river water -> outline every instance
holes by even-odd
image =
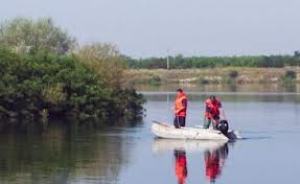
[[[269,90],[265,88],[261,90],[254,89],[249,91],[243,90],[217,89],[211,91],[186,87],[189,100],[187,126],[201,126],[203,117],[203,101],[210,94],[215,94],[221,97],[231,129],[239,130],[244,139],[228,143],[213,141],[183,141],[155,139],[150,130],[152,120],[171,122],[173,117],[171,108],[173,104],[174,94],[171,89],[144,91],[147,101],[145,105],[146,116],[142,122],[135,126],[117,127],[101,130],[94,130],[92,126],[81,128],[52,123],[47,130],[38,132],[11,134],[0,134],[0,183],[16,184],[39,183],[75,184],[90,183],[108,184],[112,183],[121,184],[167,184],[183,184],[218,183],[222,184],[229,183],[257,184],[262,183],[280,184],[285,183],[299,183],[300,161],[298,157],[300,153],[300,95],[292,90]]]

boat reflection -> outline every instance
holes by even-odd
[[[215,150],[224,145],[228,141],[224,140],[194,140],[174,139],[162,139],[156,138],[158,139],[154,139],[154,141],[152,145],[152,151],[155,153],[161,153],[169,151],[178,150],[184,150],[190,152],[203,152],[209,150]]]
[[[228,145],[227,141],[205,140],[207,141],[195,140],[182,140],[160,139],[155,139],[153,143],[152,148],[153,152],[158,154],[173,151],[174,153],[174,161],[175,173],[177,178],[178,184],[185,184],[187,179],[188,173],[188,168],[187,163],[188,165],[187,153],[193,153],[197,152],[201,153],[202,152],[204,156],[204,170],[206,179],[211,183],[214,183],[219,176],[220,176],[229,152]],[[189,168],[192,170],[195,168]]]

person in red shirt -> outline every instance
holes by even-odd
[[[206,99],[205,102],[205,117],[204,124],[203,128],[208,129],[211,123],[214,129],[216,129],[217,125],[218,124],[220,120],[220,117],[221,115],[224,120],[225,118],[225,114],[222,108],[222,105],[220,99],[216,98],[217,97],[213,95]]]
[[[174,150],[175,162],[175,173],[177,178],[178,184],[185,184],[185,179],[186,181],[188,171],[187,170],[187,165],[186,152],[183,150]]]
[[[182,89],[177,89],[177,93],[174,106],[174,112],[175,116],[174,121],[174,125],[176,128],[185,127],[186,116],[187,106],[187,97],[185,93],[184,93]]]

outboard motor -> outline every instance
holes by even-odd
[[[216,129],[217,128],[220,132],[221,131],[226,137],[228,132],[229,127],[228,122],[227,120],[221,120],[217,125]]]

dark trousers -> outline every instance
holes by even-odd
[[[174,125],[176,128],[185,127],[185,119],[187,119],[183,116],[175,116],[174,121]]]

